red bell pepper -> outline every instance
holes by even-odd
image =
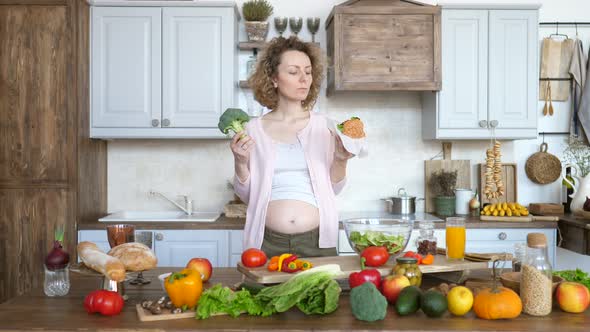
[[[296,261],[298,257],[296,255],[292,255],[288,257],[283,259],[281,269],[282,272],[293,273],[298,271],[299,269],[295,261]]]
[[[361,256],[366,259],[366,265],[372,267],[378,267],[386,263],[389,258],[389,254],[385,246],[369,246],[362,251]]]
[[[365,269],[365,258],[361,257],[361,272],[354,272],[350,274],[348,279],[349,285],[351,289],[360,285],[366,282],[370,282],[374,284],[380,291],[381,287],[381,275],[379,271],[375,269]]]
[[[124,301],[121,295],[116,292],[112,291],[104,290],[95,290],[87,295],[84,301],[84,306],[86,310],[89,314],[98,312],[102,315],[110,316],[119,314],[121,312],[124,305]]]

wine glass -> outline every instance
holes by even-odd
[[[280,34],[281,38],[284,31],[285,31],[287,27],[288,21],[287,17],[275,17],[274,20],[275,27],[277,31]]]
[[[293,33],[297,36],[297,35],[301,30],[303,23],[302,17],[290,17],[289,20],[289,25]]]
[[[307,19],[307,27],[310,32],[312,35],[312,42],[316,43],[315,42],[315,34],[318,32],[320,24],[320,18],[318,17],[310,17],[308,18]]]

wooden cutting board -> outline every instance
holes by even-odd
[[[195,319],[195,315],[196,315],[195,311],[188,311],[176,314],[172,314],[170,310],[166,309],[163,309],[162,313],[156,315],[152,314],[149,310],[142,308],[140,304],[136,304],[136,310],[140,321],[155,321],[170,320],[191,318]]]
[[[447,261],[446,257],[441,255],[436,255],[433,265],[420,265],[419,267],[423,274],[431,273],[459,271],[477,269],[483,269],[488,268],[488,262],[452,261]],[[312,263],[314,267],[329,264],[339,264],[342,272],[335,277],[335,279],[347,279],[350,273],[360,271],[359,255],[352,255],[350,256],[316,257],[307,259]],[[294,274],[282,272],[272,272],[267,270],[266,266],[255,268],[248,268],[244,266],[239,261],[238,266],[238,270],[253,281],[263,284],[280,283],[290,279]],[[388,263],[378,268],[379,272],[384,276],[389,274],[396,262],[390,259]]]
[[[485,221],[490,221],[513,222],[522,222],[545,221],[559,221],[559,216],[538,216],[528,215],[530,216],[514,217],[515,216],[510,217],[490,216],[480,216],[480,220]]]
[[[498,199],[493,199],[493,202],[485,196],[484,192],[485,180],[485,164],[480,163],[479,166],[480,181],[479,190],[479,196],[482,207],[486,203],[495,203],[514,202],[518,202],[517,175],[517,163],[502,163],[502,180],[504,184],[505,191],[505,195],[504,195]]]
[[[428,184],[432,174],[441,170],[450,171],[458,170],[458,172],[456,188],[467,189],[471,189],[471,174],[470,160],[458,160],[444,159],[442,160],[425,160],[424,165],[425,183],[424,181],[425,189],[425,212],[430,213],[435,212],[435,204],[434,200],[435,196],[430,189]]]

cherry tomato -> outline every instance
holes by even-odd
[[[262,250],[254,248],[249,248],[242,253],[241,260],[242,264],[247,267],[258,267],[262,266],[266,263],[267,259],[266,254]]]
[[[386,248],[382,246],[371,246],[366,248],[362,251],[361,256],[365,258],[365,263],[367,266],[376,267],[380,266],[386,263],[389,258],[389,254]]]

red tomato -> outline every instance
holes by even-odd
[[[389,254],[386,248],[382,246],[371,246],[366,248],[362,251],[361,256],[365,258],[365,265],[373,267],[377,267],[382,265],[386,263],[389,258]]]
[[[124,306],[124,301],[121,295],[116,292],[112,291],[104,290],[97,290],[92,292],[87,295],[84,301],[84,306],[86,310],[89,314],[98,312],[102,315],[110,316],[119,314]]]
[[[407,251],[403,256],[403,257],[407,257],[414,258],[417,260],[417,264],[420,265],[423,258],[422,255],[419,254],[412,251]]]
[[[267,259],[266,254],[262,250],[254,248],[249,248],[242,253],[241,260],[242,264],[247,267],[258,267],[262,266],[266,263]]]

